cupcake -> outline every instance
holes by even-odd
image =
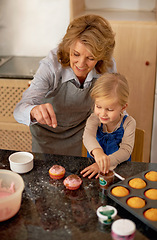
[[[60,179],[64,177],[65,173],[65,168],[59,165],[53,165],[49,170],[49,174],[52,179]]]
[[[149,220],[153,221],[157,221],[157,208],[151,208],[147,210],[144,212],[144,217]]]
[[[128,206],[132,207],[133,208],[141,208],[145,206],[145,200],[139,197],[130,197],[127,201]]]
[[[146,191],[145,192],[145,196],[150,199],[155,200],[157,200],[157,189],[150,189]]]
[[[150,171],[145,174],[145,178],[151,181],[157,181],[157,172],[155,171]]]
[[[137,189],[141,189],[145,187],[146,187],[146,183],[143,179],[139,178],[134,178],[129,181],[129,186],[131,186],[133,188]]]
[[[111,191],[112,195],[119,197],[123,197],[128,195],[129,194],[129,190],[126,188],[122,186],[117,186],[113,188],[112,189]]]
[[[77,175],[74,174],[70,175],[66,178],[65,179],[63,182],[63,183],[67,189],[71,190],[75,190],[79,188],[82,183],[82,181],[80,177]]]

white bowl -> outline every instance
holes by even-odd
[[[21,176],[20,175],[9,170],[6,170],[0,169],[0,175],[1,187],[0,189],[2,190],[6,188],[10,188],[11,184],[14,183],[15,191],[15,192],[8,196],[4,197],[0,197],[0,222],[4,221],[12,217],[19,211],[21,204],[22,197],[22,193],[24,189],[24,182]]]
[[[97,214],[99,221],[103,224],[110,224],[114,221],[113,220],[117,215],[117,209],[112,206],[108,205],[104,206],[100,206],[97,210]],[[106,215],[102,214],[106,212],[106,213],[110,211],[114,212],[111,214],[111,216]]]
[[[25,173],[31,171],[33,168],[33,161],[34,157],[33,154],[32,154],[28,152],[16,152],[14,153],[9,156],[10,168],[13,171],[17,173]]]

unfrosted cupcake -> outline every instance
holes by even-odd
[[[128,206],[132,207],[133,208],[141,208],[145,206],[145,200],[139,197],[130,197],[127,201]]]
[[[149,220],[153,221],[157,221],[157,208],[151,208],[147,210],[144,212],[144,217],[148,219]]]
[[[129,190],[126,188],[122,186],[117,186],[113,188],[112,188],[111,192],[114,196],[121,197],[127,196],[129,194]]]
[[[155,200],[157,200],[157,189],[150,189],[146,191],[145,192],[145,196],[150,199]]]
[[[149,180],[150,181],[157,181],[157,172],[155,171],[150,171],[145,174],[145,178]]]
[[[139,178],[134,178],[129,181],[129,186],[131,186],[133,188],[137,189],[141,189],[145,187],[146,187],[146,183],[143,179]]]

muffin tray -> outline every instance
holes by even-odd
[[[113,184],[107,189],[107,193],[109,197],[120,205],[139,219],[148,226],[154,230],[157,231],[157,221],[151,221],[145,218],[143,214],[147,209],[152,208],[157,208],[157,200],[152,200],[148,198],[144,195],[145,191],[152,188],[157,189],[157,182],[155,181],[150,181],[145,178],[145,174],[150,171],[157,171],[157,167],[155,170],[154,168],[142,172],[136,175],[130,177],[126,179],[115,184]],[[127,205],[126,200],[127,202],[127,199],[134,196],[139,197],[145,200],[146,203],[144,207],[142,208],[133,208]],[[117,186],[121,186],[126,187],[129,191],[129,195],[128,195],[124,197],[117,197],[111,194],[112,187],[113,188]],[[129,186],[129,181],[134,178],[139,178],[143,179],[146,183],[146,187],[145,187],[142,189],[135,189]]]

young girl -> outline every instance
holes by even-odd
[[[89,178],[92,178],[96,173],[96,179],[98,176],[98,172],[100,171],[104,173],[109,171],[109,169],[113,169],[122,162],[127,160],[131,160],[131,154],[133,149],[134,143],[135,134],[136,122],[133,117],[129,116],[124,113],[126,109],[128,104],[129,88],[128,83],[126,79],[123,75],[116,73],[106,73],[99,78],[95,83],[91,91],[91,96],[94,101],[94,111],[88,119],[86,125],[83,136],[83,142],[85,146],[88,151],[88,157],[92,157],[95,159],[96,163],[93,164],[84,169],[81,173],[84,177],[90,174]]]

